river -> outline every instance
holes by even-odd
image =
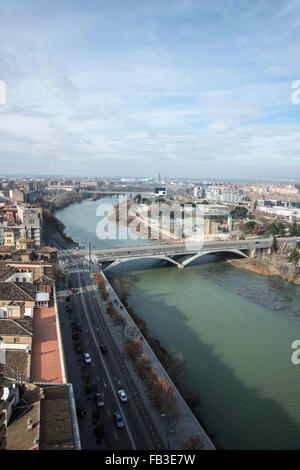
[[[300,367],[291,363],[291,342],[300,338],[300,287],[278,278],[270,278],[234,268],[218,256],[208,256],[182,270],[165,265],[157,261],[134,261],[122,264],[111,271],[110,277],[129,276],[131,281],[129,302],[139,316],[146,320],[149,332],[160,340],[167,349],[182,354],[189,366],[188,384],[200,399],[199,409],[202,421],[208,433],[213,434],[221,448],[230,449],[300,449]],[[89,240],[97,247],[123,246],[150,243],[146,240],[99,240],[94,232],[97,222],[96,207],[103,201],[88,201],[68,207],[55,214],[67,227],[66,233],[82,244],[87,245]]]

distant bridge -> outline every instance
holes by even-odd
[[[204,242],[203,247],[186,243],[155,244],[131,247],[102,249],[94,249],[92,254],[97,256],[98,261],[103,265],[103,271],[117,265],[131,260],[153,258],[167,261],[175,265],[180,268],[183,268],[193,261],[205,255],[220,253],[234,253],[243,257],[254,257],[259,251],[270,250],[272,243],[272,238],[262,239],[256,239],[252,239],[228,241],[222,241]],[[292,237],[290,238],[277,238],[278,245],[285,244],[291,249],[295,247],[299,237]],[[63,250],[58,253],[60,257],[70,254],[86,255],[90,254],[88,250]],[[179,259],[186,257],[181,263]]]

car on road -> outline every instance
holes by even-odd
[[[91,386],[86,384],[84,387],[85,392],[85,396],[86,400],[91,400],[92,398],[91,390]]]
[[[127,402],[128,400],[128,398],[125,391],[123,390],[119,390],[118,393],[119,397],[122,402]]]
[[[76,404],[76,408],[77,416],[80,418],[84,418],[87,412],[86,406],[85,408],[83,404],[80,400],[77,400]]]
[[[106,353],[108,350],[105,344],[101,344],[100,347],[100,349],[102,353]]]
[[[91,357],[89,353],[84,353],[83,358],[85,363],[91,363],[92,361],[91,362]]]
[[[75,327],[76,331],[78,332],[82,332],[83,331],[82,327],[80,323],[77,323]]]
[[[103,392],[98,392],[97,394],[96,392],[95,398],[95,402],[97,407],[103,407],[104,405],[104,396]]]
[[[125,425],[121,414],[119,411],[113,413],[115,423],[118,429],[119,428],[124,428]]]

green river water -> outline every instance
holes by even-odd
[[[208,433],[213,434],[219,447],[230,449],[300,449],[300,367],[291,363],[291,342],[300,338],[300,288],[278,278],[269,278],[233,268],[222,257],[208,256],[182,270],[164,265],[156,260],[124,263],[112,270],[109,277],[130,276],[131,284],[129,302],[139,316],[146,320],[149,333],[158,338],[167,349],[182,354],[189,366],[188,385],[200,399],[199,409],[202,422]],[[66,226],[66,233],[82,244],[87,246],[89,239],[95,247],[123,246],[150,243],[145,240],[99,240],[95,234],[95,228],[99,219],[96,215],[96,207],[108,200],[88,201],[68,207],[55,214]]]

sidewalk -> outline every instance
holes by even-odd
[[[174,389],[181,415],[175,428],[170,437],[170,448],[174,450],[181,450],[183,442],[187,441],[191,435],[199,435],[204,445],[204,450],[214,450],[215,448],[211,441],[172,381],[142,334],[139,332],[139,335],[142,339],[144,350],[151,361],[153,366],[159,376],[167,378]],[[132,361],[125,358],[124,360],[137,387],[142,393],[143,400],[159,433],[165,444],[167,450],[168,432],[168,417],[162,417],[157,410],[153,406],[148,397],[147,390],[142,380],[135,372]],[[101,308],[106,323],[109,328],[121,355],[123,350],[122,335],[112,324],[109,315],[106,314],[106,306],[96,286],[93,287],[96,293],[96,298]],[[108,301],[117,299],[119,307],[122,304],[110,284],[107,280],[105,275],[102,271],[102,274],[106,280],[107,291],[109,295]],[[123,305],[122,313],[127,321],[127,325],[139,331],[128,312]]]

